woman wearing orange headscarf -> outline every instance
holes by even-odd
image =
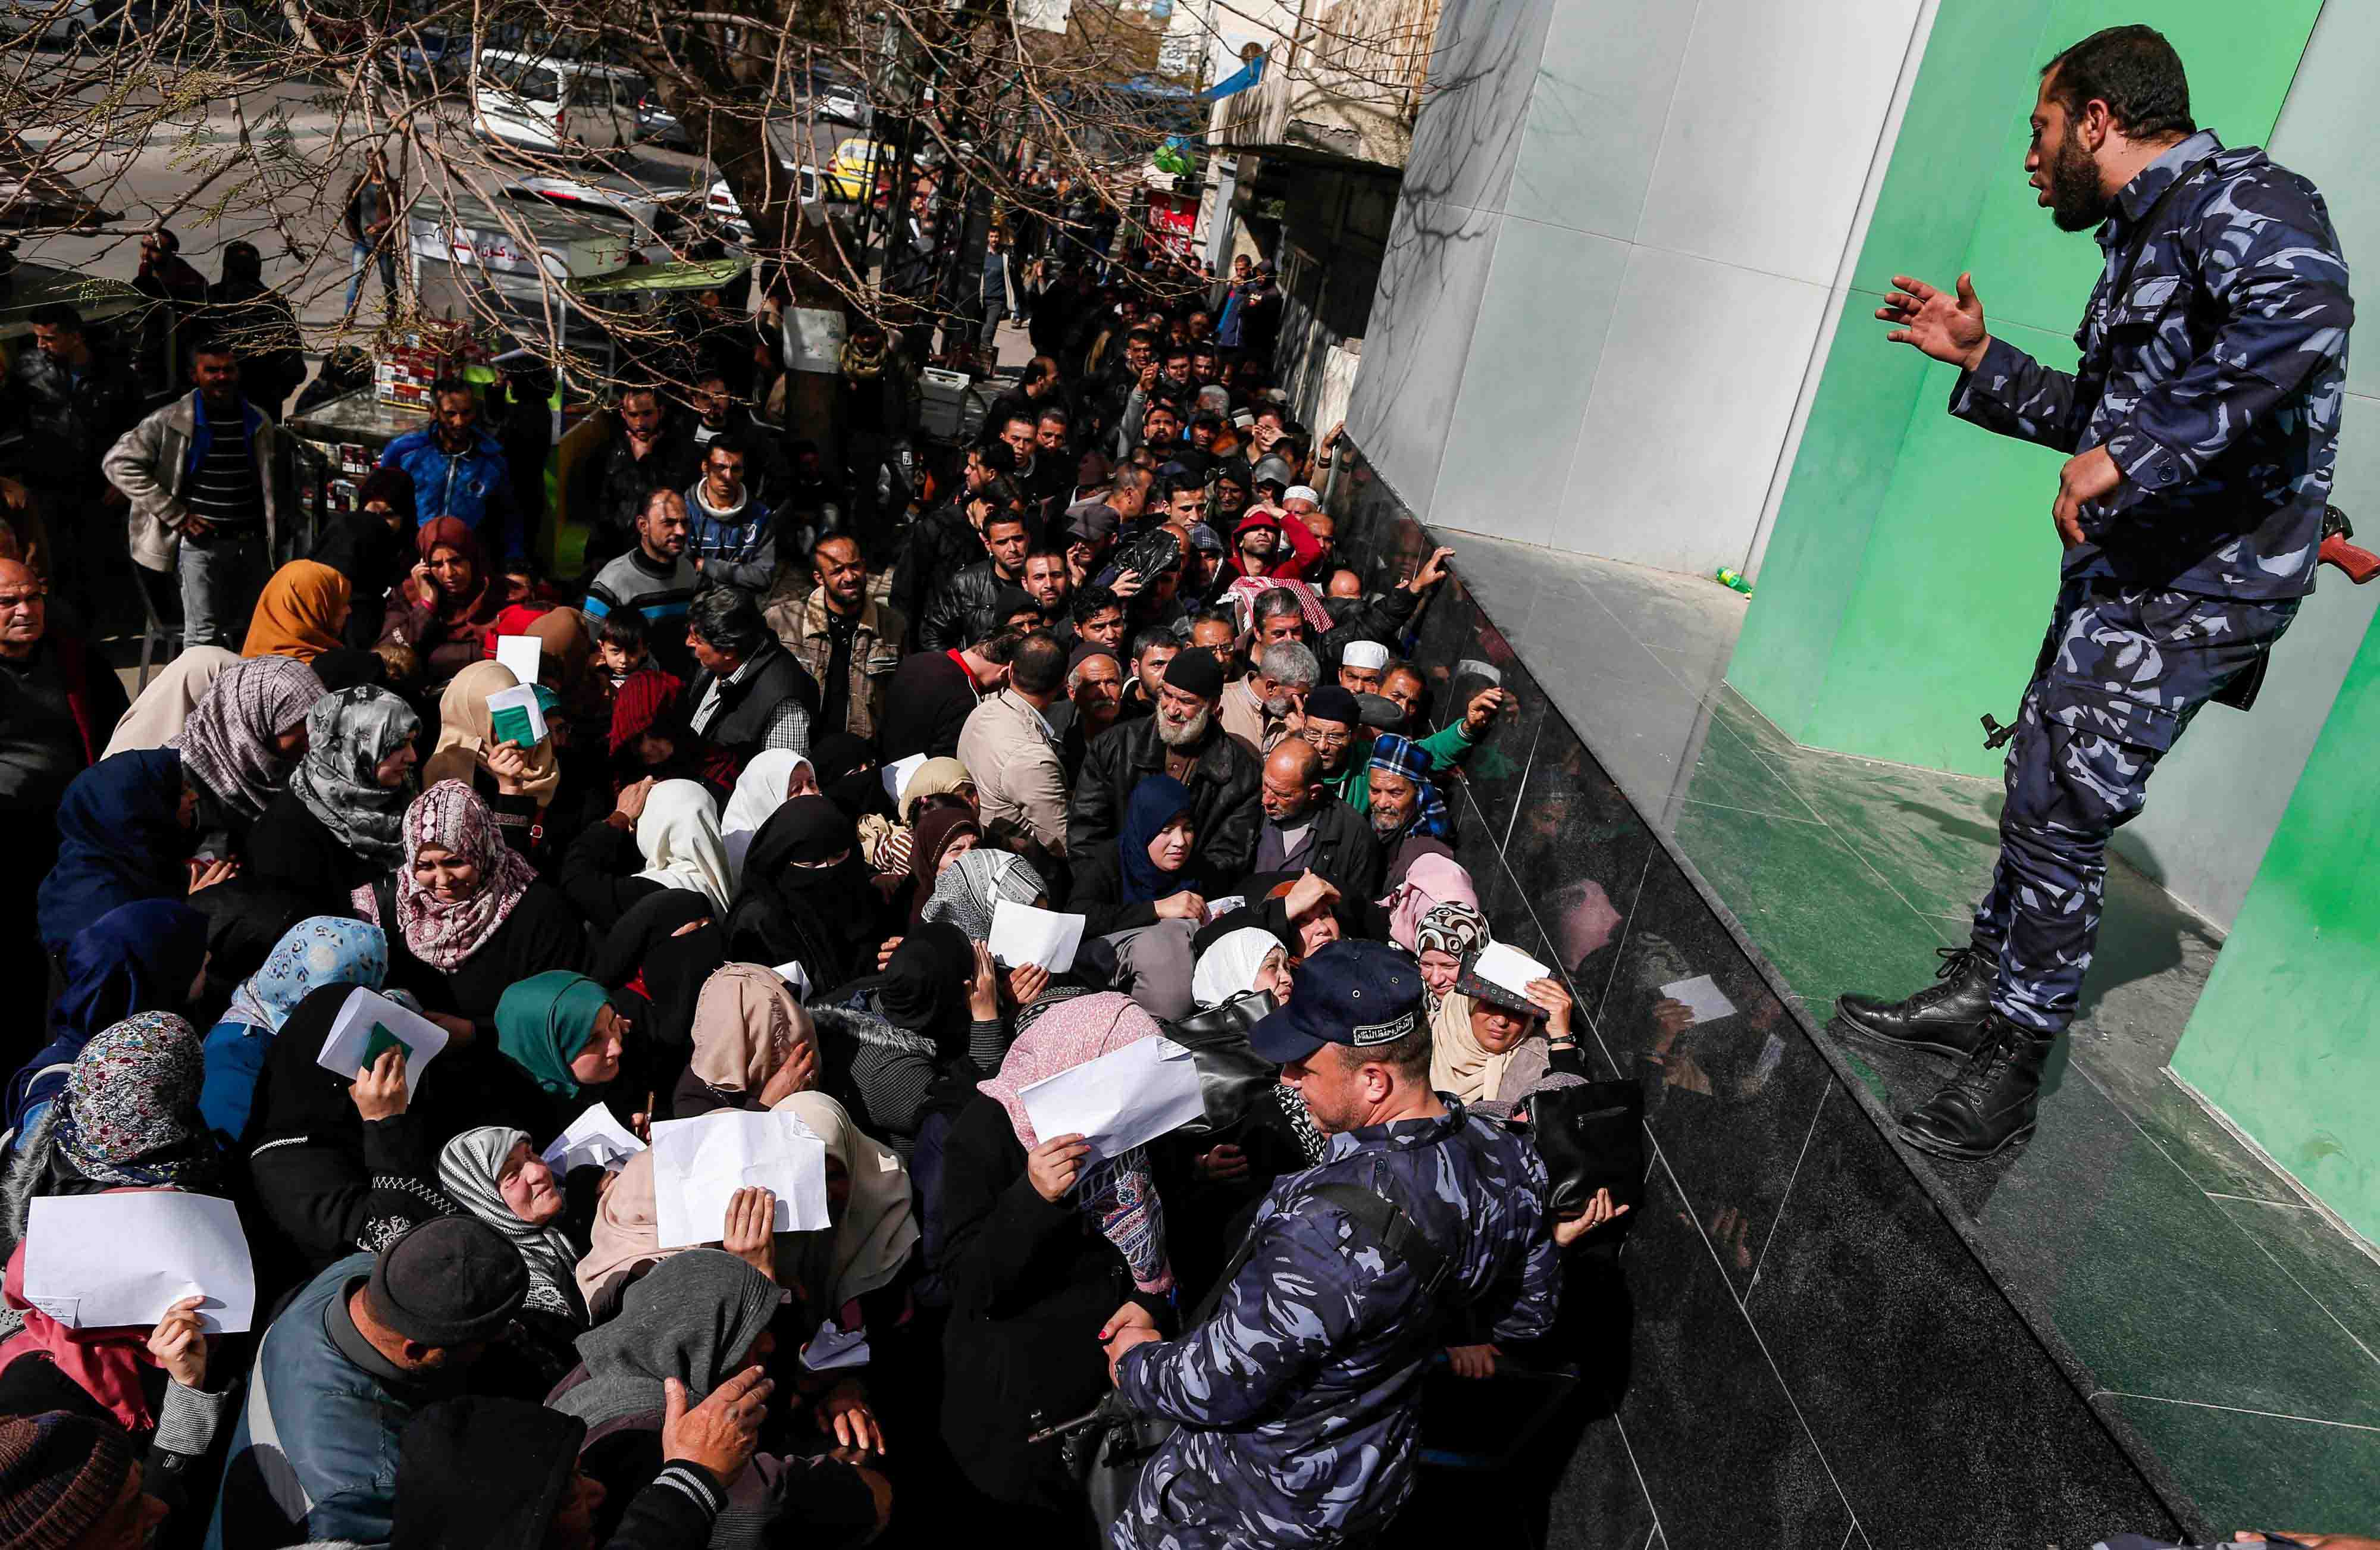
[[[346,576],[330,566],[310,560],[298,560],[279,567],[261,590],[241,653],[246,658],[273,656],[289,658],[310,664],[323,652],[339,648],[350,601],[350,584]]]
[[[505,601],[502,579],[492,570],[474,533],[456,518],[442,517],[421,525],[415,537],[419,559],[407,578],[390,592],[383,640],[410,647],[422,660],[428,686],[437,687],[488,653],[487,637]]]

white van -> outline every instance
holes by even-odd
[[[632,142],[638,138],[637,103],[648,88],[638,72],[617,66],[554,59],[486,49],[479,55],[473,124],[480,135],[539,151],[573,151],[610,149]]]

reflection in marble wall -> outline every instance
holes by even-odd
[[[1463,860],[1500,937],[1558,966],[1582,1010],[1591,1067],[1645,1084],[1650,1177],[1621,1261],[1628,1287],[1608,1332],[1626,1383],[1548,1470],[1506,1485],[1534,1496],[1502,1544],[1595,1546],[2086,1545],[2120,1529],[2178,1538],[2184,1527],[2103,1426],[1856,1102],[1757,963],[1537,684],[1555,662],[1524,663],[1456,575],[1427,607],[1412,651],[1432,683],[1431,721],[1444,725],[1490,669],[1517,699],[1450,792]],[[1410,575],[1430,539],[1361,462],[1339,475],[1340,544],[1378,587]],[[1706,975],[1736,1012],[1693,1025],[1667,989]]]

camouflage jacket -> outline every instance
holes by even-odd
[[[1475,1305],[1497,1340],[1532,1339],[1552,1327],[1560,1270],[1544,1205],[1547,1172],[1525,1141],[1473,1116],[1450,1098],[1444,1117],[1406,1120],[1333,1135],[1324,1162],[1276,1182],[1254,1218],[1255,1250],[1208,1320],[1179,1339],[1135,1347],[1120,1363],[1119,1388],[1141,1413],[1172,1417],[1183,1425],[1146,1468],[1111,1542],[1119,1549],[1362,1544],[1386,1526],[1411,1489],[1423,1376],[1451,1310]],[[1383,1255],[1374,1237],[1309,1192],[1322,1182],[1358,1182],[1391,1199],[1452,1263],[1436,1294],[1427,1296],[1410,1265]]]
[[[2347,268],[2323,200],[2311,185],[2252,148],[2228,150],[2204,130],[2169,149],[2122,189],[2097,236],[2107,260],[2075,337],[2082,357],[2074,374],[2046,368],[1997,336],[1975,371],[1960,376],[1949,411],[1987,429],[2072,453],[2104,444],[2124,477],[2113,496],[2083,507],[2084,543],[2065,553],[2065,576],[2109,576],[2128,586],[2250,600],[2300,597],[2313,591],[2322,515],[2331,489],[2353,308]],[[2160,210],[2127,280],[2120,275],[2141,222],[2177,179],[2187,179]]]

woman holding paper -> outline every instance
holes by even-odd
[[[409,1100],[402,1050],[386,1050],[369,1071],[345,1076],[316,1062],[354,986],[330,982],[310,992],[289,1012],[267,1056],[248,1169],[257,1203],[277,1232],[257,1238],[260,1255],[277,1246],[289,1264],[259,1265],[259,1289],[308,1278],[337,1260],[359,1251],[373,1253],[414,1224],[453,1212],[454,1205],[437,1186],[433,1139]],[[422,1079],[439,1081],[433,1064]]]
[[[538,973],[504,989],[494,1012],[500,1063],[467,1057],[464,1069],[485,1076],[481,1096],[472,1106],[475,1117],[501,1119],[527,1132],[541,1145],[555,1135],[619,1076],[628,1029],[601,985],[585,975],[564,969]]]
[[[1083,1512],[1079,1489],[1052,1442],[1026,1444],[1036,1411],[1059,1420],[1087,1411],[1111,1387],[1097,1336],[1123,1303],[1137,1304],[1163,1325],[1173,1319],[1165,1217],[1144,1147],[1111,1159],[1092,1157],[1083,1136],[1038,1134],[1023,1090],[1160,1031],[1149,1014],[1125,995],[1103,992],[1043,999],[1020,1015],[1018,1035],[994,1079],[985,1082],[952,1127],[942,1165],[937,1268],[953,1299],[946,1333],[943,1430],[968,1481],[990,1499],[1018,1512],[1014,1525],[1068,1532]]]
[[[267,1055],[285,1024],[305,997],[326,985],[379,990],[384,981],[388,959],[386,937],[378,926],[337,916],[317,916],[301,921],[280,938],[258,971],[237,987],[223,1017],[208,1032],[203,1041],[204,1081],[199,1105],[210,1130],[228,1156],[237,1153],[247,1137]]]
[[[435,746],[422,766],[421,782],[426,787],[448,781],[467,781],[491,809],[508,844],[541,866],[561,854],[563,838],[547,823],[562,784],[562,772],[552,735],[524,743],[529,733],[508,722],[500,732],[490,698],[520,686],[510,670],[494,661],[480,661],[459,672],[440,699],[441,727]]]

